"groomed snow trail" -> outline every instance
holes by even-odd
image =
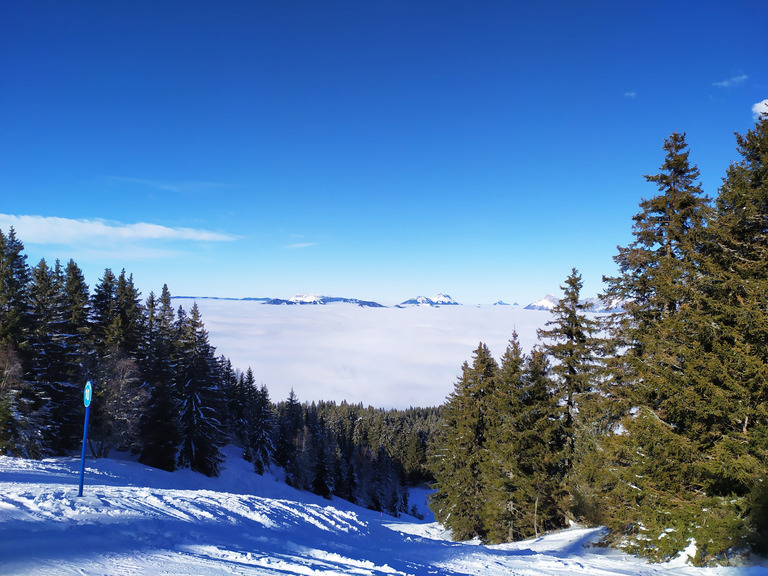
[[[127,460],[106,459],[88,462],[84,497],[77,498],[79,461],[73,458],[50,459],[39,462],[0,457],[0,574],[11,575],[271,575],[348,575],[607,576],[650,575],[719,576],[768,576],[767,567],[695,569],[680,561],[653,566],[614,551],[584,546],[600,536],[595,529],[572,529],[527,542],[498,546],[451,542],[442,528],[435,523],[398,520],[365,510],[340,500],[327,501],[306,493],[295,491],[269,476],[259,477],[230,448],[227,468],[219,479],[210,479],[186,471],[170,474]]]

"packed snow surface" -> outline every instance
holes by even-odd
[[[152,469],[126,458],[87,460],[84,496],[78,498],[79,458],[62,458],[33,461],[0,457],[0,575],[27,575],[211,575],[353,575],[602,576],[621,575],[742,576],[768,576],[768,567],[696,569],[685,564],[683,557],[667,564],[650,565],[612,550],[587,546],[599,536],[599,530],[576,528],[515,544],[496,546],[450,542],[447,532],[434,522],[384,516],[337,499],[330,501],[291,489],[271,475],[257,476],[234,448],[227,449],[227,465],[220,478],[212,479],[187,471],[169,473]]]

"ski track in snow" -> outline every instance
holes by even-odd
[[[344,575],[594,576],[768,576],[768,566],[699,569],[687,565],[680,559],[664,564],[649,564],[612,550],[585,546],[600,536],[597,529],[574,528],[529,541],[496,546],[451,542],[448,533],[435,522],[388,518],[337,499],[330,501],[290,488],[269,475],[257,476],[233,447],[226,450],[227,466],[220,478],[212,479],[186,471],[171,473],[154,470],[123,457],[88,461],[84,497],[78,497],[79,458],[62,458],[32,461],[0,457],[0,574],[5,576],[26,575],[251,575],[268,576],[302,575],[317,576]]]

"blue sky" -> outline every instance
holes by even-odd
[[[674,131],[685,132],[706,193],[714,197],[728,164],[737,159],[734,134],[754,127],[753,107],[768,98],[768,11],[764,2],[548,1],[217,1],[51,2],[9,0],[0,9],[0,230],[15,226],[31,262],[75,259],[93,287],[107,268],[130,271],[145,296],[167,283],[173,295],[288,297],[303,292],[394,302],[442,291],[465,303],[490,303],[499,299],[527,303],[559,288],[573,266],[583,272],[585,297],[600,291],[602,274],[613,274],[616,245],[631,242],[631,219],[641,199],[657,192],[641,175],[656,173],[663,160],[662,141]]]

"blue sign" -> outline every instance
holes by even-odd
[[[92,385],[90,381],[89,380],[86,384],[84,391],[84,405],[86,408],[90,406],[92,395]]]
[[[87,381],[84,391],[83,399],[85,408],[85,414],[83,438],[82,444],[80,478],[79,491],[78,496],[82,498],[83,492],[86,444],[87,442],[87,434],[91,401],[92,397],[92,385],[90,381]]]

